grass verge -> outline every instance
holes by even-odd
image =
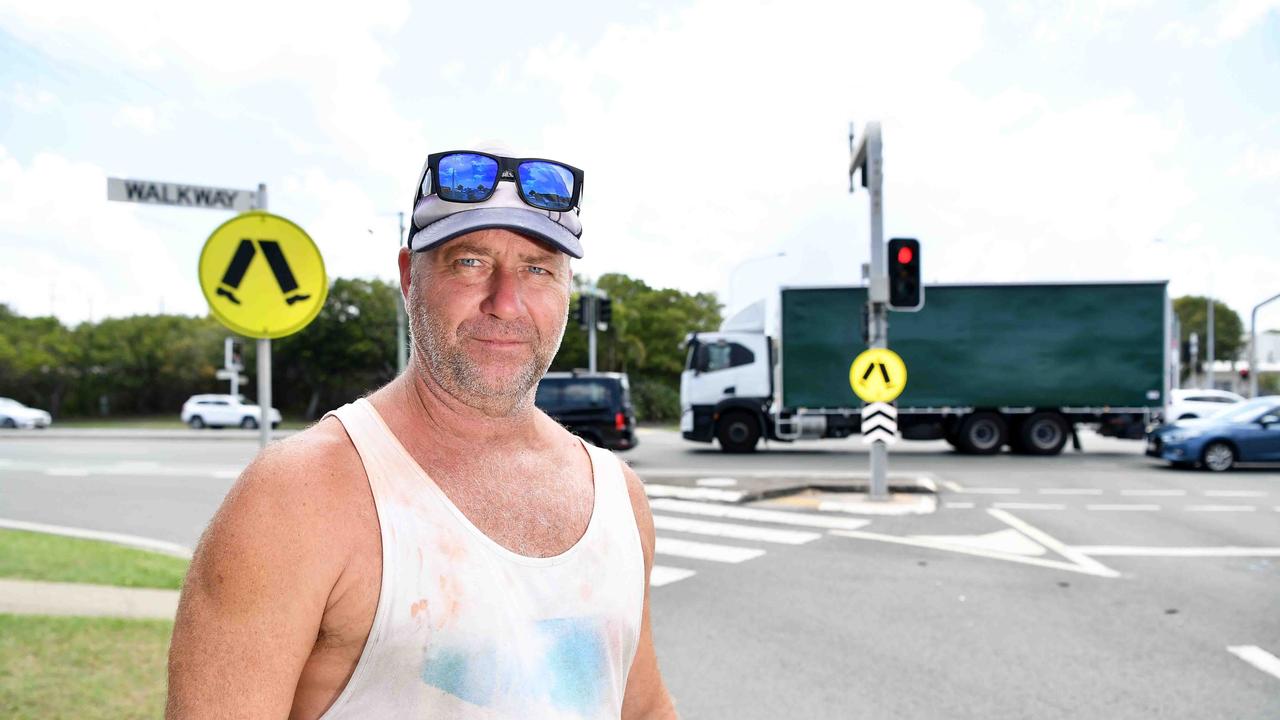
[[[166,691],[166,660],[173,622],[69,617],[23,616],[0,614],[0,716],[12,720],[42,720],[46,718],[155,718],[162,717]]]
[[[65,418],[56,418],[51,427],[73,429],[140,429],[163,430],[181,430],[187,427],[176,415],[159,415],[155,416],[128,416]],[[291,430],[301,430],[310,425],[310,421],[285,417],[276,429]]]
[[[179,589],[188,567],[188,560],[102,542],[70,538],[48,534],[0,529],[0,577],[42,581],[83,583],[131,587]]]

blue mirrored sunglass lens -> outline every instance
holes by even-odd
[[[571,209],[574,181],[573,172],[566,167],[555,163],[540,161],[528,161],[520,164],[518,169],[520,182],[527,200],[530,204],[543,209],[557,211],[566,211]]]
[[[476,201],[485,199],[491,194],[497,181],[498,171],[498,163],[492,158],[470,153],[457,153],[442,157],[439,162],[437,179],[440,198],[452,201]]]

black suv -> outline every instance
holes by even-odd
[[[626,373],[591,373],[577,371],[547,373],[537,387],[535,404],[572,433],[595,445],[613,450],[629,450],[637,444],[635,431],[636,421],[629,391],[629,382]]]

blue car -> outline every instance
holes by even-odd
[[[1184,420],[1161,426],[1151,431],[1148,436],[1147,455],[1167,460],[1176,466],[1191,467],[1198,464],[1209,470],[1218,472],[1228,470],[1238,462],[1280,462],[1280,396],[1266,396],[1236,405],[1208,418]]]

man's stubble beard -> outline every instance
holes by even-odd
[[[491,417],[506,417],[526,410],[533,405],[533,389],[546,372],[560,346],[567,323],[567,313],[555,330],[554,343],[542,338],[531,322],[508,323],[490,318],[486,321],[468,320],[460,324],[455,332],[442,324],[439,316],[419,302],[406,306],[411,328],[411,341],[420,362],[416,363],[424,381],[436,383],[451,396]],[[461,344],[469,329],[479,326],[498,332],[501,337],[517,337],[531,342],[534,352],[526,362],[506,377],[491,382],[486,379],[483,368],[468,355]]]

